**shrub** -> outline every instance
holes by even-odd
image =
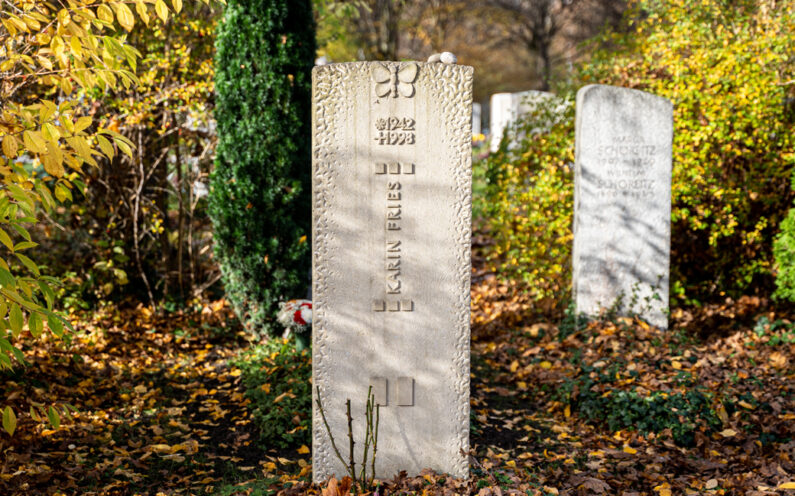
[[[490,260],[503,276],[519,281],[532,290],[536,298],[560,298],[570,287],[570,257],[572,237],[574,134],[574,109],[570,98],[563,98],[563,106],[561,100],[553,99],[540,103],[535,111],[525,116],[513,129],[509,129],[498,152],[490,156],[485,162],[487,187],[480,210],[484,212],[487,227],[496,242],[488,255]],[[507,143],[516,135],[523,136],[514,150],[508,150]],[[538,133],[538,121],[553,123],[546,132]]]
[[[71,323],[54,310],[56,278],[43,274],[33,250],[39,244],[32,240],[30,229],[44,214],[73,199],[73,193],[84,189],[83,179],[89,166],[98,167],[97,159],[123,153],[131,157],[134,144],[106,123],[96,122],[91,96],[133,86],[138,82],[134,72],[141,54],[129,44],[122,30],[131,31],[137,20],[126,2],[110,0],[85,4],[74,2],[59,3],[4,1],[0,14],[0,81],[0,162],[3,178],[0,188],[0,282],[0,372],[26,363],[21,347],[35,345],[42,336],[52,335],[67,340],[71,337]],[[140,3],[135,10],[141,20],[156,16],[165,23],[173,11],[163,1],[156,6]],[[11,405],[6,404],[2,411],[2,426],[10,435],[16,430],[17,418]],[[56,427],[61,424],[56,410],[52,406],[44,416]],[[175,13],[182,9],[180,3],[171,3]],[[5,397],[2,403],[9,403],[14,399]]]
[[[311,360],[308,350],[296,351],[287,340],[271,340],[267,344],[255,347],[243,354],[235,364],[241,369],[242,382],[246,389],[246,397],[251,400],[251,408],[254,419],[260,431],[260,439],[266,449],[279,448],[283,449],[294,448],[310,444],[312,399],[311,379]]]
[[[278,301],[304,295],[308,282],[311,210],[310,185],[310,107],[311,73],[316,49],[311,4],[308,0],[230,0],[225,10],[224,20],[218,29],[216,68],[216,113],[218,141],[215,169],[212,176],[209,211],[214,227],[215,253],[222,271],[227,294],[241,320],[249,331],[258,334],[273,334]]]
[[[773,238],[793,199],[789,179],[795,165],[795,135],[791,132],[795,116],[792,48],[795,44],[795,16],[786,3],[769,4],[753,0],[731,3],[714,0],[699,2],[664,2],[656,0],[635,0],[626,15],[626,30],[604,34],[593,43],[599,49],[579,69],[580,84],[599,83],[635,88],[665,97],[674,102],[674,121],[671,277],[674,296],[699,300],[743,292],[751,288],[772,289]],[[570,165],[574,158],[572,115],[543,134],[531,135],[513,152],[502,150],[488,159],[489,183],[486,206],[495,240],[490,256],[503,275],[523,282],[540,298],[568,292],[573,188]],[[530,128],[539,115],[530,115],[524,126]],[[784,263],[779,263],[779,273],[786,278]]]
[[[795,208],[789,210],[787,217],[783,220],[780,226],[780,231],[774,242],[773,250],[775,259],[776,269],[776,283],[777,289],[775,293],[776,297],[795,302]]]
[[[672,276],[682,297],[684,290],[697,297],[727,291],[735,294],[753,287],[771,287],[772,243],[775,232],[793,199],[788,183],[795,163],[795,146],[792,79],[795,65],[791,47],[795,46],[795,14],[789,3],[770,4],[759,0],[684,2],[664,2],[657,0],[637,0],[630,12],[626,31],[602,37],[608,48],[597,52],[581,75],[585,82],[598,82],[635,88],[666,97],[674,103],[672,246]]]

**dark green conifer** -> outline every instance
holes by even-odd
[[[274,333],[278,301],[304,297],[309,282],[311,205],[311,72],[316,52],[315,29],[310,0],[227,0],[223,22],[218,28],[215,83],[218,138],[215,168],[211,181],[209,210],[214,226],[215,256],[220,265],[227,295],[248,331],[262,335]]]

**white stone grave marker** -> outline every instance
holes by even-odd
[[[490,101],[490,152],[498,151],[504,132],[519,119],[526,114],[535,110],[540,103],[556,96],[554,94],[535,90],[529,90],[516,93],[497,93],[492,95]],[[511,148],[516,145],[516,139],[510,144]],[[537,130],[542,131],[543,126]],[[518,135],[517,140],[522,138]]]
[[[376,465],[377,476],[390,478],[402,470],[414,475],[427,467],[459,477],[468,476],[469,420],[469,386],[472,88],[472,68],[441,63],[391,62],[358,62],[317,66],[313,72],[313,385],[318,387],[331,431],[345,459],[349,459],[345,400],[352,400],[356,459],[360,462],[364,436],[364,413],[369,385],[381,406]],[[335,456],[316,404],[313,414],[313,476],[317,482],[331,475],[342,476],[347,472]]]
[[[601,85],[589,85],[579,90],[576,103],[576,145],[573,264],[573,291],[578,313],[595,315],[603,308],[615,308],[621,314],[636,313],[653,325],[666,329],[669,290],[671,190],[673,124],[673,107],[667,99],[637,90]]]

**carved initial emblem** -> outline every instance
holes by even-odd
[[[412,62],[399,64],[395,63],[390,64],[380,63],[375,66],[372,75],[375,85],[375,90],[378,97],[386,97],[390,95],[396,99],[399,95],[409,98],[413,96],[415,91],[414,85],[418,72],[418,65]]]

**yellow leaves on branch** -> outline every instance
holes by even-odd
[[[168,18],[168,8],[163,0],[156,0],[155,6],[158,17],[165,23]]]
[[[46,325],[54,336],[63,337],[70,323],[54,311],[55,292],[50,286],[55,280],[41,275],[35,261],[19,252],[36,246],[25,227],[36,221],[38,204],[50,211],[59,202],[72,200],[72,190],[78,186],[85,163],[98,168],[96,157],[114,158],[118,150],[132,158],[133,143],[116,130],[103,128],[88,114],[90,101],[85,98],[90,90],[106,92],[139,84],[135,73],[140,53],[126,42],[126,33],[135,27],[136,15],[148,25],[152,11],[164,22],[182,9],[182,0],[171,0],[171,8],[162,0],[63,0],[59,2],[33,2],[29,0],[0,0],[0,225],[0,326],[11,333],[0,333],[0,371],[25,361],[18,340],[42,337]],[[16,416],[9,406],[0,405],[3,429],[11,435],[16,428]],[[44,414],[56,430],[60,424],[58,412],[51,408]]]
[[[120,2],[115,4],[116,10],[116,15],[119,23],[126,31],[131,31],[134,25],[134,17],[131,10],[129,8],[125,3]]]
[[[106,135],[126,154],[131,156],[133,145],[127,138],[117,132],[106,129],[100,129],[95,133],[86,132],[93,123],[91,117],[81,116],[74,120],[76,110],[70,102],[62,102],[57,108],[53,102],[45,100],[40,103],[23,107],[11,105],[2,113],[2,121],[11,132],[2,137],[2,153],[6,160],[13,160],[24,154],[39,161],[48,175],[54,178],[62,178],[67,174],[66,167],[80,174],[85,163],[98,167],[94,155],[105,154],[110,160],[114,155],[114,149]],[[52,106],[52,111],[38,112],[37,109],[44,109]]]
[[[47,3],[18,0],[0,0],[4,7],[0,15],[0,74],[4,83],[0,88],[0,138],[3,162],[26,156],[36,160],[50,177],[63,178],[69,169],[80,173],[83,164],[98,165],[94,157],[100,153],[112,159],[116,147],[130,156],[133,143],[117,133],[104,129],[88,132],[94,120],[81,114],[87,110],[79,103],[68,98],[57,105],[51,100],[43,99],[36,101],[37,96],[59,90],[64,96],[70,96],[75,88],[109,90],[122,85],[126,88],[139,83],[134,73],[140,53],[126,43],[125,38],[117,33],[117,25],[128,31],[134,27],[135,18],[127,3],[114,0],[71,0],[57,7]],[[156,0],[138,0],[137,11],[147,16],[147,4],[155,4]],[[165,20],[168,9],[165,5],[155,5],[160,17]],[[107,134],[110,139],[99,140],[99,133]]]

